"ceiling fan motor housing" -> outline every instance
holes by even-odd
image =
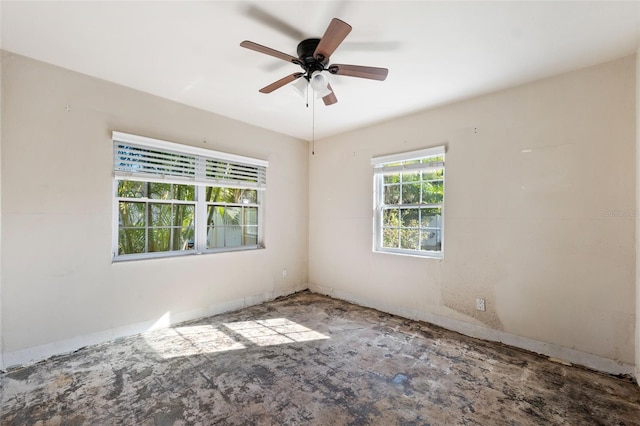
[[[309,38],[311,39],[306,39],[300,42],[297,47],[297,53],[301,63],[301,67],[307,72],[305,78],[309,79],[312,73],[316,71],[322,71],[324,70],[329,58],[319,57],[318,58],[314,57],[314,53],[320,41],[318,38]]]

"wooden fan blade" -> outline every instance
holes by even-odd
[[[304,75],[304,73],[294,73],[281,79],[259,90],[259,92],[267,94],[272,92],[277,89],[283,86],[296,80]]]
[[[350,76],[369,79],[377,80],[381,81],[385,80],[388,74],[388,69],[382,68],[364,66],[354,65],[336,64],[332,64],[328,69],[330,73],[338,75]]]
[[[337,103],[337,98],[333,89],[330,84],[327,85],[328,89],[331,90],[331,93],[323,97],[322,99],[325,105],[328,106]]]
[[[327,60],[333,53],[351,31],[353,27],[337,18],[333,18],[324,35],[323,35],[314,52],[314,58],[322,60]]]
[[[300,63],[299,59],[293,56],[270,48],[247,40],[240,43],[241,48],[242,47],[272,56],[283,60],[297,64]]]
[[[304,33],[288,23],[281,18],[255,5],[249,5],[246,9],[246,14],[250,17],[288,36],[294,40],[298,41],[306,38]]]

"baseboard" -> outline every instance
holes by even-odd
[[[172,314],[161,318],[98,332],[11,352],[4,352],[0,358],[0,370],[14,369],[29,365],[52,357],[71,353],[87,346],[98,344],[142,333],[147,331],[169,327],[180,323],[236,310],[269,301],[307,289],[308,285],[304,284],[297,287],[272,291],[214,304],[202,309]]]
[[[590,369],[609,374],[633,377],[636,369],[634,365],[620,362],[592,354],[565,347],[520,336],[474,324],[434,314],[409,309],[389,304],[376,300],[370,299],[332,288],[310,284],[309,290],[316,293],[325,295],[363,306],[411,319],[423,321],[472,337],[505,344],[547,356],[552,359],[586,367]]]
[[[211,305],[207,308],[174,314],[170,317],[153,320],[107,330],[12,352],[4,352],[0,358],[0,370],[12,369],[38,362],[57,355],[68,354],[86,346],[98,344],[156,329],[166,328],[180,323],[232,311],[262,303],[308,289],[313,292],[326,295],[360,305],[407,318],[428,322],[471,337],[502,343],[534,352],[562,361],[610,374],[640,378],[640,369],[631,364],[622,363],[606,358],[576,350],[492,329],[479,325],[420,311],[411,310],[355,295],[351,293],[312,284],[258,294]]]

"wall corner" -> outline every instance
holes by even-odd
[[[635,112],[636,146],[636,165],[635,169],[636,197],[636,213],[635,217],[636,223],[636,282],[635,315],[635,375],[636,381],[640,386],[640,47],[636,53],[636,80],[635,89],[636,93]]]
[[[2,223],[2,132],[2,121],[3,111],[2,107],[3,103],[2,101],[3,85],[2,73],[3,65],[4,51],[0,50],[0,372],[5,368],[4,361],[4,346],[2,312],[3,312],[2,305],[2,273],[1,275],[2,267]]]

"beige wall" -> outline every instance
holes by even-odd
[[[635,164],[635,56],[406,117],[317,142],[315,156],[310,156],[310,248],[309,281],[312,289],[399,314],[431,321],[472,335],[502,341],[603,370],[633,374],[634,355],[635,303]],[[372,253],[372,180],[371,157],[433,146],[446,144],[445,256],[441,260]],[[475,311],[475,298],[486,298],[487,312]]]
[[[6,365],[27,362],[94,342],[147,329],[155,324],[162,325],[255,303],[307,287],[308,231],[308,143],[149,95],[12,54],[5,54],[2,65],[3,86],[2,131],[2,247],[12,249],[2,251],[2,332]],[[112,191],[112,145],[110,137],[114,130],[269,160],[264,250],[115,263],[111,263]]]
[[[635,374],[636,380],[640,385],[640,268],[637,266],[640,265],[640,48],[636,54],[636,145],[636,298],[636,326],[635,349]]]
[[[635,279],[635,199],[635,144],[640,145],[639,110],[633,106],[640,97],[640,75],[634,56],[319,141],[312,157],[306,143],[218,116],[5,52],[2,59],[1,169],[0,300],[0,367],[27,362],[103,340],[260,301],[307,287],[343,298],[410,317],[431,321],[472,335],[505,342],[606,371],[633,373],[633,364],[640,365],[640,279]],[[269,160],[265,250],[111,264],[111,140],[112,129]],[[372,253],[372,156],[447,144],[445,259],[437,260]],[[476,296],[487,299],[487,312],[474,310]]]
[[[3,56],[0,51],[0,271],[2,270],[2,243],[1,245],[2,237],[2,216],[1,212],[2,200],[2,194],[1,190],[2,186],[2,146],[2,98],[2,70]],[[4,362],[4,353],[2,317],[3,317],[2,310],[2,274],[0,273],[0,368],[5,365]]]

